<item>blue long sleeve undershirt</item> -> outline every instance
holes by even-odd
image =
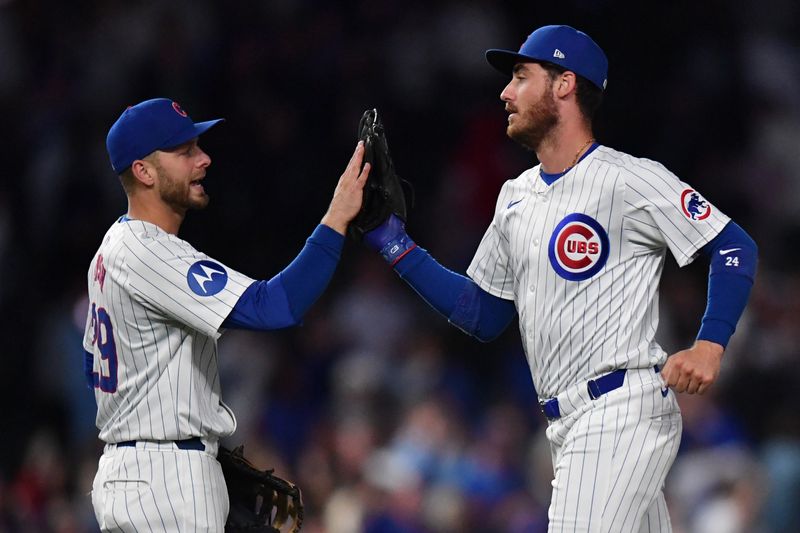
[[[345,238],[332,229],[320,225],[315,230],[296,259],[280,273],[268,281],[256,281],[244,292],[222,327],[228,328],[255,329],[274,329],[297,324],[328,284],[338,263]],[[423,248],[415,248],[395,266],[395,270],[425,301],[457,327],[484,342],[494,339],[507,327],[516,313],[515,303],[492,295],[477,286],[473,281],[442,266]],[[720,233],[699,251],[711,259],[707,308],[698,337],[726,346],[745,307],[753,281],[757,252],[757,245],[736,223],[730,222]],[[719,253],[736,247],[735,255]]]
[[[734,222],[730,221],[717,236],[700,249],[700,253],[710,258],[707,306],[697,339],[715,342],[725,347],[733,333],[746,305],[754,280],[757,263],[757,245],[749,235]]]
[[[501,334],[517,313],[513,301],[497,297],[483,290],[471,279],[447,269],[440,264],[424,249],[416,247],[407,254],[395,267],[395,271],[430,305],[458,328],[484,342],[488,342]]]
[[[441,265],[424,249],[417,247],[409,252],[394,268],[397,272],[424,300],[453,324],[469,334],[485,342],[497,337],[510,323],[516,312],[513,302],[493,296],[479,287],[470,279],[447,269]],[[735,223],[731,221],[719,234],[702,248],[699,252],[711,258],[707,307],[697,339],[713,341],[726,346],[746,305],[753,282],[757,258],[757,246],[750,236]]]
[[[338,264],[344,242],[344,237],[329,227],[320,224],[307,240],[305,246],[294,260],[281,272],[269,280],[256,281],[245,290],[221,327],[233,329],[266,330],[283,328],[299,324],[309,308],[319,297],[327,286]]]
[[[256,281],[245,290],[222,325],[223,328],[261,330],[277,329],[298,324],[306,312],[322,293],[331,279],[339,260],[344,241],[344,237],[328,226],[318,225],[299,254],[285,269],[268,281]],[[89,389],[95,388],[93,370],[93,353],[84,351],[84,373]]]

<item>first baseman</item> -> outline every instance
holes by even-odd
[[[216,342],[226,328],[273,329],[297,324],[328,283],[338,263],[347,225],[360,209],[368,164],[360,172],[364,148],[359,144],[340,179],[327,212],[294,261],[271,280],[256,281],[201,253],[176,235],[189,209],[202,209],[210,202],[202,184],[212,160],[198,145],[198,137],[220,121],[194,123],[177,103],[164,97],[143,102],[126,109],[108,132],[107,147],[113,169],[119,175],[128,199],[128,211],[111,225],[91,262],[88,274],[89,311],[84,338],[86,377],[96,394],[98,437],[106,444],[93,485],[92,503],[102,531],[223,531],[229,507],[228,494],[216,456],[219,438],[233,434],[237,424],[234,415],[221,399]]]
[[[672,529],[663,494],[664,481],[679,446],[683,421],[673,392],[704,393],[717,377],[725,347],[746,305],[756,270],[757,248],[751,237],[694,189],[660,164],[601,145],[593,137],[592,122],[607,85],[608,62],[603,51],[588,35],[568,26],[544,26],[531,33],[518,51],[493,49],[486,52],[488,63],[511,78],[500,96],[508,115],[507,136],[536,153],[539,163],[502,186],[494,216],[464,277],[444,268],[406,234],[403,221],[395,216],[364,237],[368,245],[381,252],[407,282],[454,325],[484,342],[498,336],[518,312],[523,345],[548,428],[554,471],[549,517],[550,532],[668,532]],[[694,345],[670,356],[653,340],[658,324],[658,285],[668,250],[682,267],[701,255],[710,258],[708,304]]]

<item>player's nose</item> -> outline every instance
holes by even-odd
[[[204,151],[198,147],[199,155],[198,162],[198,166],[202,167],[206,167],[210,166],[211,162],[211,159],[209,155]]]
[[[500,93],[500,99],[505,102],[509,102],[512,101],[513,97],[512,83],[510,81]]]

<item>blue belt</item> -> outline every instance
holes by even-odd
[[[193,437],[185,440],[167,441],[158,441],[161,442],[167,443],[171,442],[175,444],[178,449],[185,450],[192,450],[205,451],[205,447],[200,438],[201,437]],[[133,440],[129,441],[124,441],[116,444],[117,447],[135,447],[137,441]]]
[[[609,392],[621,387],[624,381],[624,377],[626,373],[626,369],[619,369],[596,379],[587,381],[587,387],[590,399],[594,400]],[[561,415],[557,397],[553,398],[540,403],[542,411],[548,419],[558,419]]]

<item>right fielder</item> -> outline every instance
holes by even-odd
[[[548,426],[554,473],[549,519],[551,532],[669,532],[671,527],[663,493],[664,481],[679,446],[682,424],[674,392],[704,393],[717,377],[723,352],[746,305],[756,270],[757,248],[750,236],[692,188],[657,162],[631,156],[595,142],[591,124],[607,84],[607,58],[591,37],[568,26],[545,26],[533,32],[518,51],[492,49],[485,54],[491,66],[512,78],[500,95],[508,115],[507,135],[535,153],[540,163],[502,186],[492,220],[464,277],[442,267],[406,234],[403,217],[394,215],[364,237],[425,300],[457,327],[485,342],[494,338],[508,326],[516,311],[532,377]],[[654,340],[658,322],[658,284],[668,249],[682,267],[701,254],[710,258],[708,302],[695,344],[669,357]],[[380,162],[380,150],[373,168],[393,168]]]

